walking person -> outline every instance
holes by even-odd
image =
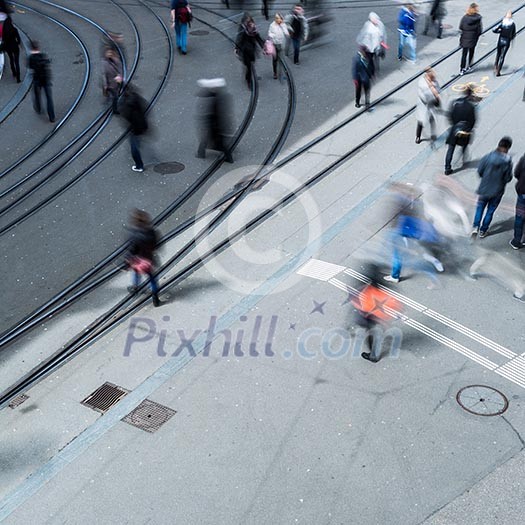
[[[18,84],[21,82],[20,75],[20,65],[19,60],[21,40],[18,30],[14,25],[10,16],[7,16],[3,23],[2,31],[0,36],[1,46],[2,50],[8,55],[10,63],[11,71]]]
[[[33,103],[35,111],[39,114],[41,113],[41,93],[43,89],[46,98],[48,118],[51,123],[55,122],[55,114],[51,86],[51,80],[50,59],[40,50],[38,42],[32,40],[31,47],[31,51],[28,60],[28,68],[32,71],[33,77]]]
[[[361,46],[353,59],[352,68],[352,74],[355,87],[355,108],[361,108],[361,92],[364,91],[365,99],[365,107],[368,111],[370,107],[370,100],[371,82],[374,75],[374,64],[372,59],[363,46]]]
[[[440,89],[435,72],[432,68],[427,68],[424,75],[420,79],[418,83],[418,99],[416,111],[417,124],[415,141],[418,145],[421,141],[421,135],[424,125],[428,122],[431,132],[432,145],[436,139],[436,111],[441,105]]]
[[[118,114],[118,99],[123,81],[123,66],[119,55],[113,48],[106,48],[103,61],[103,95],[111,98],[112,104],[112,109],[115,114]]]
[[[286,24],[287,24],[293,48],[294,65],[299,65],[300,48],[303,42],[307,41],[308,37],[308,23],[304,15],[304,9],[300,4],[296,4],[293,8],[291,13],[286,18]]]
[[[435,27],[437,23],[437,38],[440,39],[442,38],[443,26],[443,20],[447,12],[446,8],[444,4],[446,0],[433,0],[429,14],[426,18],[425,27],[422,35],[427,35],[431,25]]]
[[[512,160],[508,152],[512,144],[512,138],[505,136],[499,142],[496,150],[484,156],[481,160],[478,166],[478,175],[482,178],[477,191],[478,199],[473,225],[472,238],[478,236],[483,239],[486,236],[495,211],[500,203],[504,193],[506,184],[512,180]]]
[[[281,71],[280,60],[282,60],[284,50],[286,46],[287,38],[290,37],[287,25],[284,23],[284,19],[280,13],[276,13],[274,20],[270,25],[268,32],[268,39],[273,43],[274,49],[274,53],[272,57],[273,75],[273,79],[278,79],[281,75]]]
[[[254,65],[257,55],[258,46],[262,48],[264,44],[259,34],[254,20],[250,15],[246,14],[244,18],[236,38],[235,47],[238,54],[245,67],[245,78],[248,88],[251,89],[252,85],[252,79],[255,75]]]
[[[523,238],[525,219],[525,155],[523,155],[518,162],[514,171],[514,176],[517,180],[516,185],[517,198],[514,225],[514,234],[513,238],[510,242],[511,247],[516,250],[517,250],[523,247]]]
[[[1,79],[3,75],[4,63],[5,63],[4,59],[4,55],[3,34],[4,24],[8,17],[7,13],[1,12],[0,13],[0,79]]]
[[[401,310],[401,304],[391,295],[379,286],[379,271],[376,265],[368,264],[365,273],[369,280],[368,284],[364,285],[357,295],[351,302],[356,311],[356,324],[365,331],[365,339],[368,339],[370,352],[362,352],[361,357],[373,363],[377,363],[381,357],[382,345],[384,338],[381,332],[381,327],[386,328]]]
[[[269,20],[269,0],[262,0],[262,4],[261,13],[265,18],[265,20]]]
[[[398,17],[399,46],[398,47],[398,59],[399,61],[403,60],[403,55],[405,46],[409,48],[409,52],[408,59],[411,63],[415,63],[416,59],[416,36],[415,25],[417,17],[414,6],[411,3],[406,6],[403,6],[400,11]]]
[[[476,121],[476,108],[473,101],[474,94],[473,91],[473,86],[469,84],[466,89],[464,98],[463,96],[453,102],[449,114],[449,118],[452,125],[446,140],[448,147],[445,159],[445,168],[444,175],[450,175],[453,173],[452,166],[453,157],[456,146],[462,146],[463,162],[465,162],[467,152],[467,148],[471,140],[472,134]]]
[[[175,31],[176,37],[176,45],[180,53],[187,55],[187,40],[188,26],[191,24],[192,14],[190,6],[187,0],[171,0],[171,24]]]
[[[460,67],[460,74],[462,75],[471,70],[473,62],[475,49],[479,38],[482,33],[482,18],[479,12],[479,6],[475,3],[471,3],[466,13],[462,18],[460,22],[459,29],[461,34],[460,39],[460,46],[462,49],[462,53]],[[468,67],[467,64],[467,54],[468,56]]]
[[[378,73],[380,60],[384,58],[388,47],[385,27],[379,16],[374,12],[370,12],[368,18],[360,32],[357,38],[357,43],[359,47],[364,47],[371,58],[373,62],[375,72]]]
[[[135,163],[132,167],[132,171],[140,172],[144,172],[144,165],[140,151],[140,144],[142,136],[146,133],[148,126],[146,118],[146,102],[143,98],[137,91],[135,87],[130,84],[128,84],[124,92],[123,100],[121,105],[120,112],[122,116],[128,123],[130,127],[130,146],[132,158]]]
[[[149,278],[153,302],[153,306],[157,307],[161,305],[158,295],[158,285],[154,273],[155,269],[154,266],[155,252],[158,242],[158,235],[153,226],[150,215],[142,210],[135,209],[131,211],[129,231],[130,229],[130,234],[128,242],[129,246],[126,261],[129,267],[133,272],[132,286],[127,289],[132,294],[136,293],[140,283],[142,275],[147,275]]]
[[[516,34],[516,27],[512,17],[512,11],[509,10],[506,14],[502,21],[493,31],[495,33],[499,35],[497,46],[497,51],[494,69],[496,76],[501,76],[501,72],[505,59],[507,53],[510,47],[510,45]]]

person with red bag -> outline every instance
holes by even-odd
[[[128,266],[133,272],[133,285],[128,287],[128,291],[133,294],[136,293],[140,283],[142,275],[147,275],[149,278],[154,306],[157,307],[161,305],[158,295],[158,285],[154,273],[154,264],[155,252],[158,242],[158,235],[152,224],[150,215],[142,210],[135,209],[131,211],[130,222],[130,232],[128,253],[126,259]]]
[[[273,72],[273,78],[277,80],[280,76],[280,62],[283,49],[285,49],[286,42],[290,35],[287,27],[281,14],[276,12],[274,21],[270,25],[268,32],[268,39],[265,44],[265,49],[267,48],[267,44],[270,43],[273,45],[268,45],[268,54],[271,54],[272,58]]]

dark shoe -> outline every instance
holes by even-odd
[[[367,102],[366,104],[365,102],[365,107],[366,111],[371,111],[371,106],[369,102]]]
[[[512,239],[509,243],[511,247],[515,250],[518,250],[522,248],[523,247],[522,243],[519,242],[514,239]]]
[[[187,53],[187,51],[182,51],[182,55],[186,55]]]
[[[152,294],[152,298],[154,307],[159,307],[161,304],[160,300],[157,294]]]
[[[137,293],[138,287],[134,286],[129,286],[128,285],[127,290],[130,294],[134,294]]]
[[[376,363],[380,360],[371,358],[371,354],[369,353],[363,352],[362,354],[361,352],[361,357],[371,362]]]
[[[453,172],[453,170],[451,169],[445,169],[444,171],[444,175],[446,175],[447,176],[452,174]]]
[[[479,234],[479,238],[484,238],[488,235],[488,231],[482,231],[480,230]]]
[[[278,79],[278,75],[276,74],[274,74],[273,77],[274,79]]]
[[[356,102],[355,105],[356,108],[360,108],[361,106],[362,105],[358,102]]]
[[[421,143],[421,139],[420,137],[416,137],[415,142],[416,144],[420,144]]]

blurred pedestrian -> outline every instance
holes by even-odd
[[[7,15],[3,23],[0,36],[1,46],[2,50],[8,55],[13,76],[16,80],[20,84],[20,69],[19,58],[21,41],[19,33],[17,29],[12,22],[11,17]]]
[[[280,62],[283,56],[283,50],[285,49],[289,33],[287,25],[284,23],[284,19],[280,13],[276,13],[274,20],[270,25],[268,32],[268,39],[273,43],[274,51],[272,58],[273,74],[273,79],[278,79],[281,75],[281,67]]]
[[[257,55],[258,46],[262,48],[264,44],[258,32],[254,19],[249,14],[245,14],[237,35],[235,43],[235,47],[238,54],[245,67],[245,79],[250,90],[252,86],[252,79],[255,75],[254,65]]]
[[[122,33],[108,31],[107,34],[103,34],[101,45],[101,56],[103,61],[107,50],[110,49],[114,51],[120,59],[124,54],[125,49],[124,42],[124,38]]]
[[[369,341],[370,352],[365,352],[361,353],[361,357],[376,364],[381,358],[382,345],[384,337],[380,332],[379,325],[385,327],[393,321],[401,310],[401,305],[395,298],[379,286],[379,271],[376,265],[370,263],[365,270],[366,275],[369,279],[369,283],[363,286],[358,295],[352,300],[352,304],[356,310],[356,322],[358,326],[365,330],[365,338]]]
[[[200,140],[197,155],[198,158],[205,158],[207,148],[217,150],[223,152],[225,156],[225,161],[229,163],[233,162],[230,146],[231,114],[231,109],[230,98],[226,90],[226,81],[222,78],[214,79],[202,79],[197,82],[200,89],[199,96],[201,100],[199,111]]]
[[[435,72],[432,68],[427,68],[424,75],[420,79],[418,83],[418,99],[416,111],[417,124],[415,141],[418,145],[421,141],[421,134],[424,127],[428,122],[431,132],[432,145],[436,139],[436,111],[441,105],[440,89]]]
[[[440,39],[442,38],[443,26],[443,20],[447,12],[446,8],[444,4],[446,0],[433,0],[431,6],[429,14],[426,18],[425,27],[422,35],[427,35],[429,30],[430,26],[437,26],[437,38]]]
[[[462,18],[460,22],[459,29],[461,34],[460,39],[460,46],[462,49],[462,53],[460,67],[460,74],[462,75],[471,70],[473,62],[475,49],[479,38],[482,33],[482,18],[479,12],[479,7],[477,3],[471,3],[466,13]],[[468,56],[468,67],[467,64],[467,54]]]
[[[445,175],[452,175],[452,160],[456,146],[462,146],[463,160],[465,162],[467,151],[467,147],[471,140],[472,134],[476,121],[476,108],[473,101],[474,95],[474,85],[468,84],[465,91],[465,95],[459,98],[453,102],[449,114],[449,119],[452,125],[446,140],[448,147],[445,160]]]
[[[131,211],[129,231],[130,229],[130,234],[128,242],[129,246],[126,260],[129,267],[133,272],[132,286],[127,289],[131,293],[136,293],[140,283],[142,275],[147,275],[149,279],[154,307],[157,307],[161,305],[158,295],[158,285],[154,273],[155,252],[158,242],[158,235],[153,226],[150,215],[142,210],[135,209]]]
[[[269,20],[269,0],[262,0],[262,4],[261,13],[265,18],[267,20]]]
[[[525,218],[525,155],[523,155],[518,162],[514,171],[514,175],[517,180],[516,185],[517,198],[514,225],[514,234],[513,238],[510,242],[511,247],[516,250],[523,247],[523,238]]]
[[[416,59],[416,34],[415,25],[417,17],[414,6],[412,4],[408,4],[400,9],[398,16],[398,29],[399,35],[398,60],[402,61],[405,46],[409,48],[409,52],[408,59],[411,63],[415,63]]]
[[[176,44],[178,49],[183,55],[187,55],[187,40],[188,26],[191,25],[192,15],[190,6],[187,0],[171,0],[171,23],[175,30],[176,38]]]
[[[108,47],[105,52],[103,63],[103,95],[110,98],[112,102],[112,109],[115,114],[118,114],[118,99],[123,82],[123,67],[119,54],[112,48]]]
[[[363,46],[361,46],[354,57],[352,65],[352,74],[355,87],[355,108],[361,108],[361,92],[364,91],[365,99],[365,107],[368,111],[370,107],[370,100],[371,84],[374,73],[374,64],[372,58]]]
[[[294,64],[299,65],[300,48],[303,42],[308,41],[308,23],[304,15],[304,9],[300,4],[296,4],[286,18],[286,22],[292,43],[293,49]]]
[[[487,234],[490,225],[495,211],[500,203],[504,193],[506,184],[512,180],[512,171],[513,165],[512,160],[508,152],[512,144],[512,138],[505,136],[499,142],[496,150],[484,156],[479,163],[477,171],[481,181],[477,191],[478,199],[475,216],[473,223],[472,237],[476,237],[479,233],[479,238],[484,238]]]
[[[510,45],[516,34],[516,27],[512,17],[512,11],[509,10],[506,14],[502,21],[493,31],[495,33],[499,35],[497,46],[497,51],[494,69],[496,76],[500,76],[506,55],[510,47]]]
[[[370,12],[368,18],[360,32],[357,38],[357,46],[364,47],[372,59],[376,73],[379,71],[379,67],[380,59],[384,58],[388,47],[385,27],[379,16],[374,12]]]
[[[4,23],[8,18],[7,14],[3,12],[0,12],[0,79],[2,78],[4,66],[4,55],[3,50],[4,52],[3,35]]]
[[[140,172],[144,172],[144,165],[140,151],[140,147],[141,139],[148,129],[148,123],[146,117],[146,110],[147,106],[146,102],[133,85],[129,84],[126,87],[120,109],[121,116],[128,122],[130,129],[130,145],[132,158],[135,163],[132,167],[132,171]]]
[[[35,111],[39,114],[41,113],[41,93],[43,89],[46,98],[47,106],[47,111],[50,122],[55,122],[55,114],[51,86],[51,78],[50,59],[40,50],[38,42],[32,40],[30,54],[28,60],[28,68],[32,71],[33,77],[33,94],[34,96],[33,103]]]

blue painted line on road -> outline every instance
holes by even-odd
[[[90,446],[116,425],[125,416],[190,362],[195,356],[174,356],[105,414],[89,427],[22,483],[0,502],[0,522],[6,518],[39,490],[66,466],[74,461]],[[248,312],[276,287],[309,259],[316,254],[320,246],[325,246],[346,230],[348,226],[385,193],[392,182],[401,180],[417,167],[422,165],[434,152],[429,146],[365,198],[356,206],[330,227],[317,239],[308,245],[302,252],[291,259],[253,292],[244,298],[218,320],[216,330],[218,332],[232,326],[240,317]],[[521,77],[519,69],[502,87],[495,90],[483,101],[484,104],[508,90]],[[203,351],[207,336],[202,335],[194,341],[194,348],[197,355]],[[440,135],[440,144],[445,134]]]

